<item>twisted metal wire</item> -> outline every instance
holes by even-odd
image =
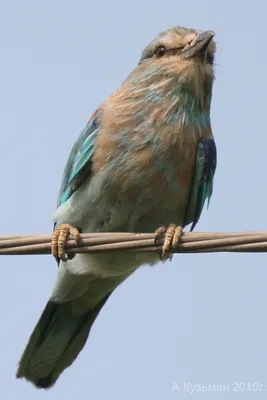
[[[171,253],[198,253],[221,252],[267,252],[267,232],[213,233],[192,232],[194,233],[183,232],[177,249],[172,249]],[[85,233],[80,235],[79,245],[70,237],[65,247],[68,253],[95,253],[109,251],[152,252],[161,252],[165,235],[160,236],[155,242],[155,233],[138,233],[140,234],[121,232],[116,233]],[[51,235],[7,235],[5,236],[0,236],[0,255],[18,255],[47,254],[51,254]]]

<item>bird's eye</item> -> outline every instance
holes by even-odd
[[[163,46],[159,46],[155,51],[156,58],[157,56],[158,58],[164,56],[166,52],[166,48]]]

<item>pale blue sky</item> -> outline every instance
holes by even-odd
[[[52,228],[50,217],[54,210],[62,173],[70,148],[92,112],[107,96],[116,89],[136,64],[142,50],[158,32],[177,24],[194,28],[215,30],[218,47],[215,84],[212,106],[212,124],[218,150],[218,162],[214,193],[209,210],[204,212],[196,231],[238,231],[267,229],[266,150],[267,37],[266,16],[267,8],[264,0],[247,3],[243,1],[193,0],[189,2],[144,0],[102,2],[50,0],[1,1],[0,10],[0,40],[1,62],[0,70],[1,148],[1,234],[32,233],[49,233]],[[229,392],[216,393],[216,399],[265,398],[266,393],[234,392],[232,382],[257,382],[267,387],[267,255],[210,254],[206,255],[176,255],[172,262],[152,268],[142,268],[116,290],[97,319],[85,348],[73,366],[66,371],[50,391],[38,391],[31,385],[15,378],[16,364],[32,330],[49,296],[56,274],[56,264],[50,256],[1,256],[0,397],[4,399],[71,399],[75,398],[102,399],[186,399],[191,396],[183,387],[184,382],[229,385]],[[194,398],[203,399],[215,398],[213,393],[195,393]],[[175,382],[180,386],[180,392],[171,391]]]

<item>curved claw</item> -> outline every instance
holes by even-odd
[[[155,242],[155,244],[158,238],[158,237],[165,233],[165,238],[164,243],[162,248],[161,259],[163,260],[167,258],[171,259],[172,258],[172,254],[167,254],[170,252],[171,248],[177,248],[179,243],[180,238],[182,234],[183,228],[182,226],[178,226],[174,224],[170,224],[168,228],[165,227],[161,227],[156,230],[155,235],[156,235]]]
[[[74,254],[70,254],[66,255],[65,250],[65,246],[69,235],[71,235],[76,242],[78,243],[80,237],[80,233],[78,229],[74,227],[69,224],[63,224],[57,227],[56,227],[52,235],[51,250],[52,255],[62,260],[62,261],[66,261],[72,258],[76,255]]]
[[[167,229],[165,226],[162,226],[158,228],[155,232],[155,238],[154,242],[155,246],[157,244],[157,240],[164,234],[166,233]]]

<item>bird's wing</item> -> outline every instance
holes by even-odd
[[[61,205],[70,198],[75,191],[80,185],[86,177],[90,176],[91,171],[92,157],[96,141],[100,128],[97,119],[98,109],[92,116],[78,138],[72,149],[67,162],[64,172],[61,187],[59,192],[57,206]]]
[[[188,206],[186,212],[185,222],[184,225],[186,225],[192,221],[191,231],[193,230],[199,219],[204,205],[207,198],[209,204],[213,189],[213,180],[216,168],[217,158],[216,146],[212,137],[208,139],[200,139],[198,143],[195,168]]]

